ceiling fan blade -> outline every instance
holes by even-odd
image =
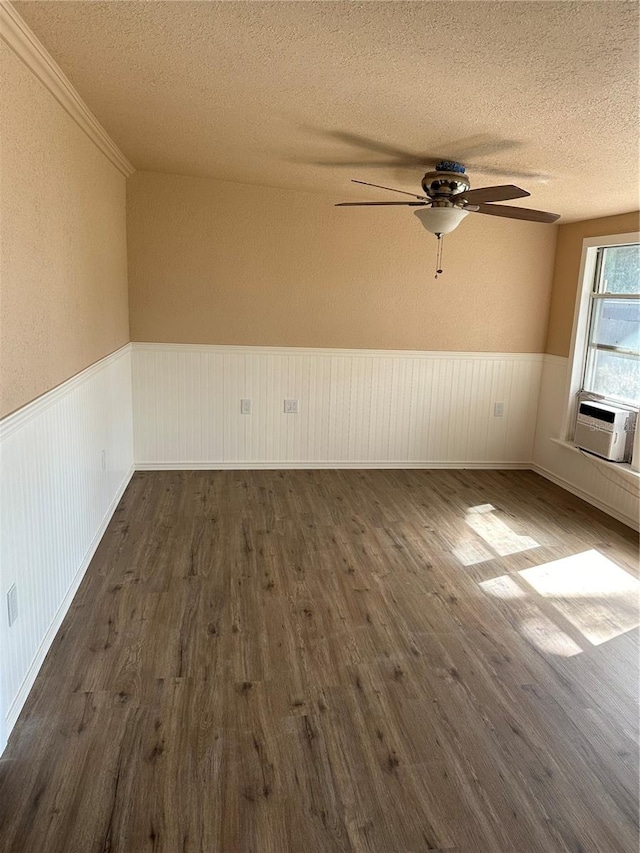
[[[471,211],[490,215],[522,220],[532,221],[544,223],[554,223],[561,215],[552,213],[519,207],[489,204],[479,204],[477,211]]]
[[[438,159],[426,156],[411,158],[402,158],[382,160],[358,160],[354,161],[338,160],[303,160],[306,165],[325,167],[359,169],[380,168],[419,171],[419,170],[430,171],[434,169]],[[481,175],[494,176],[504,179],[519,179],[541,183],[546,183],[554,177],[547,173],[528,171],[519,171],[507,167],[495,168],[467,161],[465,165],[468,173]]]
[[[458,161],[465,163],[477,157],[496,154],[522,147],[523,143],[518,140],[505,139],[488,134],[481,134],[444,145],[439,145],[440,150],[446,150],[453,154]]]
[[[354,147],[386,155],[398,163],[409,165],[432,166],[442,160],[453,160],[466,164],[472,159],[489,155],[495,155],[500,152],[520,147],[524,144],[518,140],[508,140],[485,133],[453,141],[449,140],[438,145],[437,149],[441,154],[429,154],[421,153],[357,133],[346,131],[324,129],[313,127],[306,128],[314,133]]]
[[[465,162],[468,172],[475,174],[493,176],[497,176],[503,179],[520,179],[545,183],[552,179],[552,175],[546,173],[529,171],[517,170],[506,166],[496,167],[470,161]]]
[[[301,161],[307,164],[316,166],[331,167],[366,168],[370,167],[381,168],[395,168],[428,169],[433,167],[434,163],[432,160],[416,157],[416,158],[377,160],[369,160],[363,159],[354,161],[338,160],[327,160]]]
[[[497,201],[503,201],[530,196],[530,193],[513,185],[497,186],[483,187],[466,191],[455,197],[462,198],[474,204]]]
[[[336,204],[335,206],[421,206],[425,206],[426,202],[422,201],[418,201],[414,202],[349,202]]]
[[[391,191],[398,193],[407,195],[413,198],[427,201],[428,199],[426,196],[418,195],[397,189],[375,184],[354,179],[352,179],[352,182],[363,185],[368,186],[379,188]]]

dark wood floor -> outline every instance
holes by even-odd
[[[137,853],[143,851],[230,853],[453,851],[460,853],[636,853],[638,846],[638,683],[637,588],[637,537],[628,529],[530,472],[449,471],[139,472],[127,490],[41,671],[0,764],[0,850],[33,853]]]

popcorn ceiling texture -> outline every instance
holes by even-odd
[[[468,351],[541,352],[544,346],[557,227],[471,215],[445,240],[443,276],[434,281],[436,238],[427,234],[408,208],[373,208],[364,216],[353,216],[352,210],[334,207],[329,199],[316,194],[266,188],[257,193],[252,187],[206,179],[136,171],[127,181],[127,216],[131,338],[135,341],[186,343]]]
[[[15,5],[71,79],[95,114],[138,169],[321,192],[332,198],[387,198],[384,192],[349,185],[349,177],[417,189],[423,171],[375,167],[329,168],[309,164],[319,159],[380,160],[385,156],[335,137],[335,132],[351,132],[417,152],[450,156],[478,137],[497,144],[476,158],[482,165],[503,169],[501,176],[470,172],[474,186],[505,182],[522,170],[549,174],[548,184],[521,177],[515,180],[533,193],[528,205],[561,213],[565,221],[615,214],[637,209],[638,45],[638,4],[624,1],[602,2],[135,2],[19,2]],[[365,219],[365,211],[350,214]]]
[[[15,54],[0,41],[0,73],[3,89],[0,105],[2,136],[0,225],[2,232],[0,306],[0,416],[6,415],[128,342],[127,264],[125,218],[125,178],[116,170]]]

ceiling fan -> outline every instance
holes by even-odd
[[[410,202],[343,202],[335,206],[409,206],[419,208],[415,214],[425,228],[439,238],[453,231],[469,213],[479,213],[515,219],[546,223],[553,223],[559,218],[558,214],[518,207],[494,204],[494,202],[504,201],[527,197],[530,193],[513,185],[494,186],[472,189],[464,165],[454,161],[443,160],[436,163],[434,171],[427,172],[422,179],[422,185],[425,195],[417,195],[393,188],[357,180],[352,182],[408,195],[415,200]]]

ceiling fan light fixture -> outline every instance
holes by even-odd
[[[462,209],[457,207],[427,207],[414,211],[414,215],[418,218],[425,229],[436,235],[442,235],[447,234],[455,230],[462,221],[468,215],[468,211]]]

